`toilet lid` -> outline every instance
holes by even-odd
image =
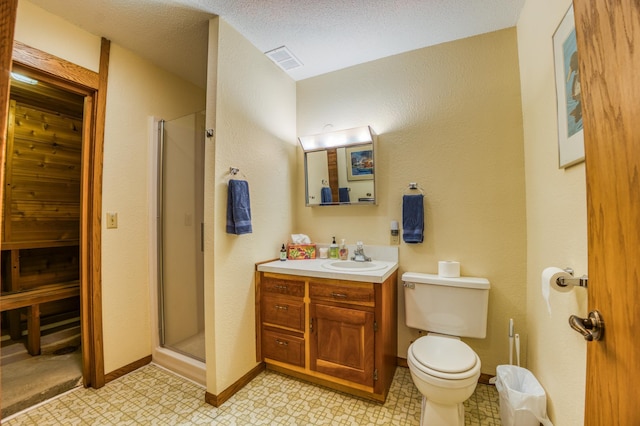
[[[460,340],[446,337],[434,336],[429,335],[420,338],[411,345],[413,356],[419,363],[430,369],[446,373],[459,373],[467,371],[473,368],[477,362],[477,358],[475,352],[470,347]]]

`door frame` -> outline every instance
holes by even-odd
[[[3,19],[0,23],[3,35],[11,35],[11,37],[2,37],[0,44],[0,52],[5,54],[7,50],[12,52],[11,59],[7,65],[6,53],[2,58],[0,80],[0,98],[1,104],[0,129],[0,197],[4,186],[4,160],[6,145],[6,136],[7,106],[9,101],[10,71],[14,65],[19,66],[21,71],[70,91],[84,96],[85,101],[83,121],[82,166],[81,181],[80,278],[82,359],[83,383],[85,387],[101,388],[105,383],[102,319],[101,265],[101,232],[103,155],[106,99],[110,42],[103,38],[101,44],[99,72],[97,73],[44,52],[13,40],[13,32],[6,29],[15,27],[15,13],[8,13],[8,22]]]

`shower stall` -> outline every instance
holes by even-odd
[[[204,279],[203,227],[204,193],[204,152],[205,116],[203,111],[169,121],[158,120],[156,153],[157,177],[156,192],[156,230],[155,234],[157,283],[154,303],[157,307],[153,357],[154,362],[200,383],[204,383],[205,375]]]

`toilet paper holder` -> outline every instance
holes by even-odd
[[[575,286],[587,288],[588,286],[588,275],[583,275],[582,277],[576,278],[572,278],[558,277],[556,280],[557,285],[561,287],[566,287]],[[572,276],[574,275],[574,270],[569,267],[562,269],[566,272]]]

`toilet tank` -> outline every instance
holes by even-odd
[[[406,325],[411,328],[454,336],[478,338],[485,338],[488,309],[488,299],[490,284],[488,280],[484,278],[467,277],[449,278],[428,274],[407,272],[402,275],[404,288]]]

